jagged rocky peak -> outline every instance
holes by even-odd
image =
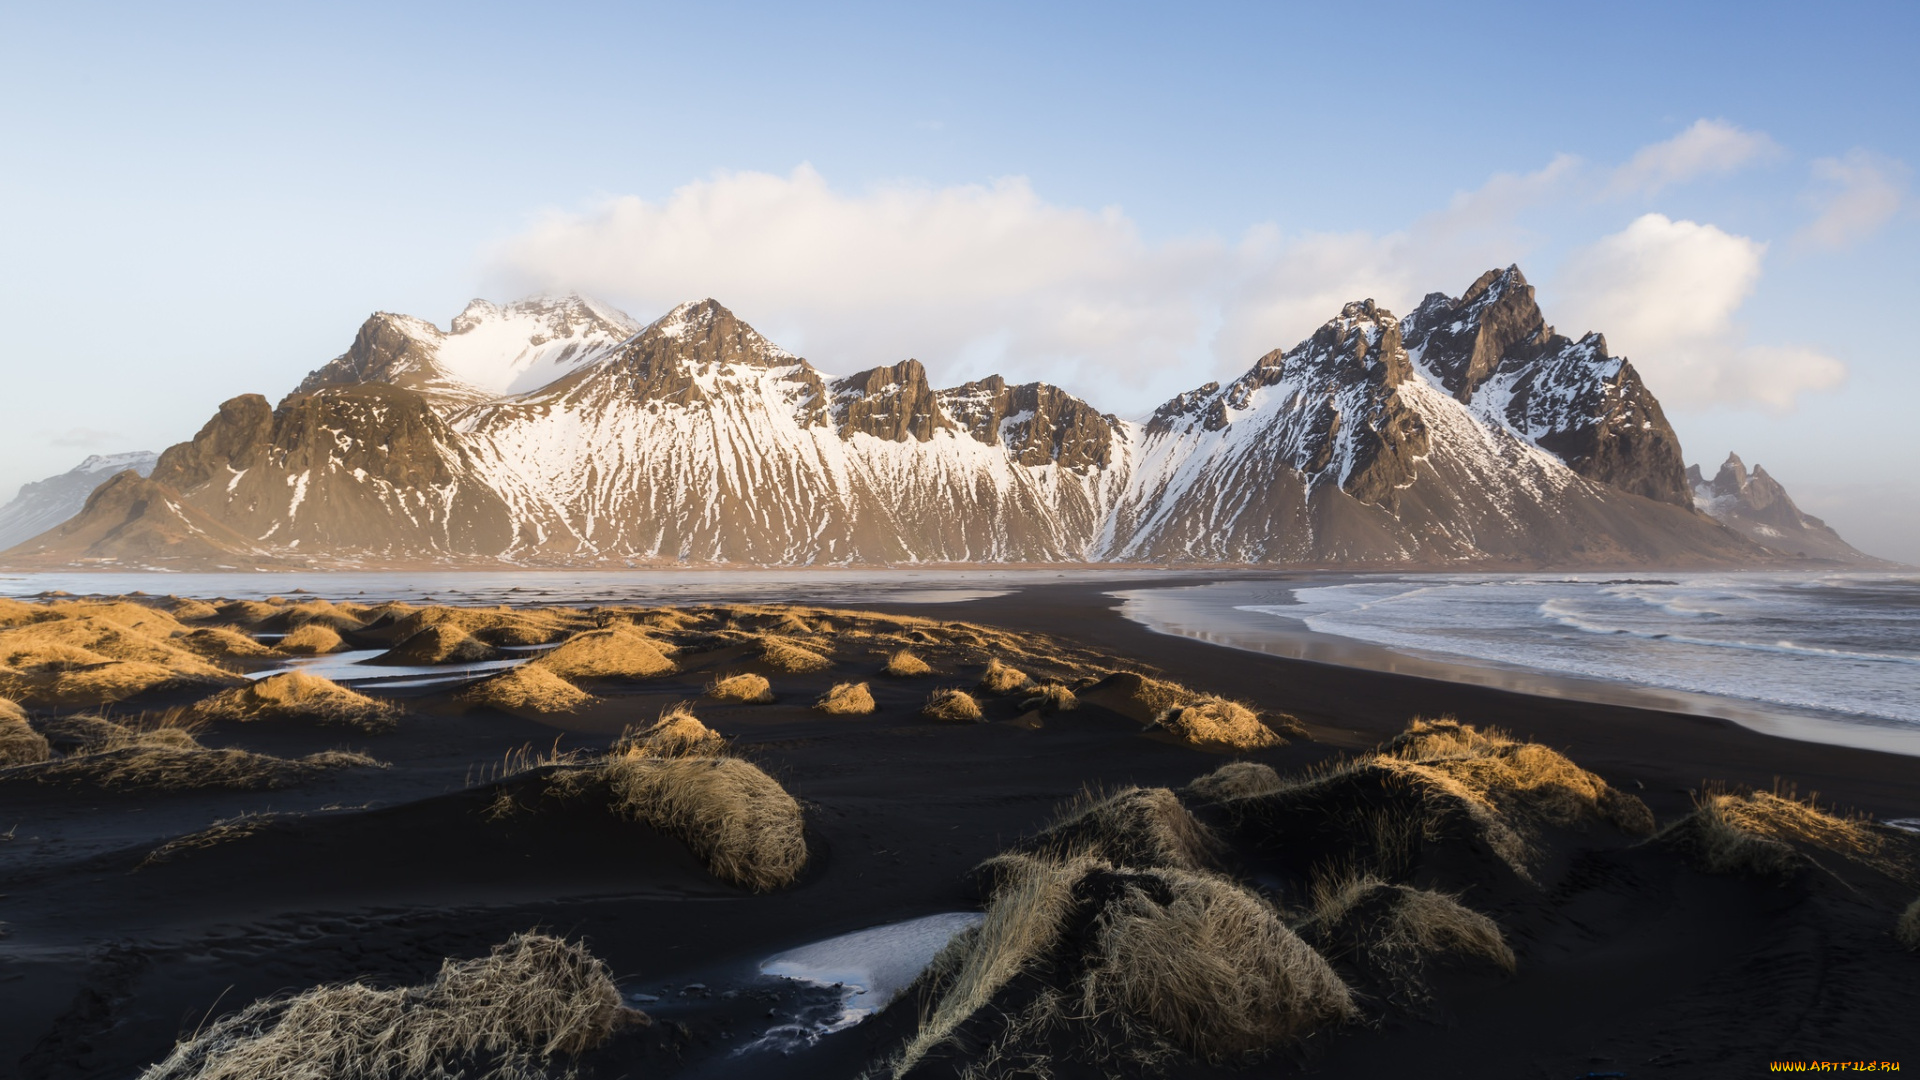
[[[1516,346],[1541,344],[1552,335],[1535,301],[1534,290],[1516,265],[1483,273],[1457,300],[1438,292],[1429,294],[1405,321],[1403,332],[1408,348],[1422,352],[1427,367],[1447,391],[1464,403],[1471,401],[1474,394]]]
[[[1199,433],[1231,433],[1246,428],[1245,439],[1264,440],[1292,468],[1303,474],[1308,490],[1329,484],[1368,504],[1392,508],[1430,446],[1427,427],[1419,411],[1398,390],[1417,376],[1402,343],[1399,323],[1391,312],[1370,299],[1350,303],[1295,348],[1264,354],[1246,373],[1222,388],[1209,383],[1162,406],[1148,426],[1148,438],[1197,438]]]
[[[1659,404],[1626,358],[1610,356],[1604,337],[1592,332],[1574,342],[1547,325],[1534,299],[1534,291],[1516,266],[1484,272],[1459,299],[1431,293],[1401,325],[1406,347],[1426,376],[1473,410],[1484,422],[1503,428],[1559,458],[1578,475],[1658,501],[1686,507],[1692,503],[1679,441]]]
[[[896,365],[873,368],[832,382],[832,406],[835,423],[843,438],[859,433],[894,442],[928,442],[937,430],[954,428],[954,422],[942,411],[921,363],[910,358]]]
[[[1758,464],[1750,470],[1739,456],[1731,452],[1710,481],[1696,464],[1686,470],[1697,509],[1769,549],[1785,555],[1829,560],[1856,565],[1888,565],[1851,547],[1821,519],[1800,510],[1784,487]]]
[[[1163,436],[1208,409],[1218,393],[1220,385],[1217,381],[1210,381],[1195,389],[1178,395],[1157,408],[1148,422],[1146,431],[1149,438]]]
[[[1021,466],[1057,465],[1073,469],[1106,468],[1112,463],[1120,421],[1059,388],[1039,381],[1011,386],[998,374],[936,394],[944,411],[981,443],[1003,445]]]
[[[646,328],[634,345],[671,342],[679,357],[688,362],[700,364],[744,364],[763,367],[780,367],[794,364],[800,358],[774,344],[716,300],[708,298],[700,301],[681,304]]]
[[[1737,453],[1730,453],[1712,480],[1706,482],[1698,465],[1689,467],[1689,478],[1697,499],[1703,496],[1710,499],[1738,499],[1748,511],[1764,511],[1777,504],[1792,508],[1795,518],[1802,517],[1784,488],[1759,465],[1750,471]]]
[[[713,394],[725,386],[741,387],[768,374],[787,385],[784,391],[804,426],[825,422],[826,387],[818,372],[800,358],[772,343],[716,300],[709,299],[679,305],[622,344],[607,360],[555,384],[550,391],[563,397],[585,394],[591,397],[612,394],[642,401],[691,407],[711,400]]]

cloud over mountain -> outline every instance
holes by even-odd
[[[598,294],[646,311],[700,295],[728,296],[801,353],[842,368],[920,358],[939,378],[961,381],[1014,364],[1078,393],[1099,393],[1122,411],[1142,410],[1197,381],[1232,374],[1251,357],[1304,335],[1345,299],[1370,296],[1397,310],[1412,310],[1427,282],[1468,278],[1481,267],[1531,259],[1549,240],[1522,224],[1526,215],[1589,207],[1593,193],[1649,195],[1692,179],[1731,172],[1781,153],[1769,136],[1705,118],[1607,173],[1564,154],[1531,172],[1497,174],[1398,231],[1305,231],[1259,222],[1232,239],[1203,235],[1148,240],[1120,208],[1087,209],[1048,202],[1022,177],[958,186],[895,183],[853,193],[836,189],[809,165],[785,174],[729,172],[683,186],[661,201],[623,195],[582,211],[549,213],[493,252],[492,277],[501,291]],[[1760,278],[1767,245],[1708,224],[1648,214],[1573,253],[1542,283],[1583,330],[1603,326],[1676,405],[1780,408],[1843,379],[1844,366],[1812,348],[1746,341],[1735,319]],[[1825,242],[1856,235],[1886,213],[1890,165],[1851,158],[1815,167],[1836,187],[1810,232]]]
[[[1561,271],[1559,293],[1581,327],[1606,327],[1610,344],[1637,362],[1668,403],[1688,407],[1753,404],[1776,409],[1789,407],[1800,394],[1837,385],[1845,376],[1844,364],[1811,348],[1749,344],[1735,318],[1760,278],[1767,245],[1713,226],[1651,213],[1572,255]]]

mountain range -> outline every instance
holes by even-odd
[[[1571,340],[1548,326],[1522,273],[1512,267],[1485,273],[1457,298],[1434,292],[1402,319],[1369,300],[1350,303],[1301,343],[1263,356],[1231,383],[1199,386],[1138,419],[1121,419],[1053,385],[992,378],[936,389],[916,359],[836,378],[772,343],[713,299],[681,305],[648,325],[579,296],[469,305],[446,330],[410,316],[375,313],[349,347],[276,405],[253,393],[227,400],[193,439],[101,482],[71,516],[0,555],[9,566],[107,565],[197,568],[258,566],[1029,563],[1204,563],[1426,567],[1472,566],[1767,565],[1791,558],[1866,561],[1815,519],[1749,506],[1763,473],[1703,491],[1653,393],[1597,333]]]

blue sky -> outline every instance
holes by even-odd
[[[579,288],[650,318],[676,301],[710,294],[831,372],[917,355],[948,379],[986,372],[1054,379],[1116,411],[1132,412],[1297,340],[1346,300],[1372,295],[1400,310],[1431,289],[1458,293],[1481,268],[1519,262],[1562,331],[1603,330],[1665,400],[1691,458],[1712,467],[1731,448],[1780,476],[1800,500],[1866,549],[1920,563],[1920,487],[1906,461],[1920,349],[1906,316],[1920,279],[1912,185],[1920,8],[1909,5],[1372,5],[1363,19],[1315,5],[695,6],[696,5],[0,7],[0,343],[0,494],[97,453],[186,439],[225,397],[250,390],[276,397],[344,347],[371,310],[406,311],[444,324],[472,297]]]

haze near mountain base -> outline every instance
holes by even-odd
[[[1473,566],[1766,565],[1796,556],[1870,562],[1849,547],[1736,531],[1698,509],[1677,438],[1639,374],[1596,333],[1572,341],[1546,324],[1518,268],[1485,273],[1457,298],[1434,292],[1402,320],[1368,300],[1349,304],[1300,345],[1266,354],[1236,380],[1183,393],[1139,421],[1122,420],[1051,385],[988,379],[936,390],[914,359],[836,379],[773,344],[712,299],[681,305],[648,326],[578,297],[468,306],[446,332],[411,316],[374,314],[346,353],[317,370],[275,408],[257,394],[230,399],[192,441],[167,449],[147,478],[125,471],[97,488],[74,518],[0,555],[16,567],[106,563],[181,568],[293,565],[537,565],[1019,563],[1177,563],[1426,567]]]

